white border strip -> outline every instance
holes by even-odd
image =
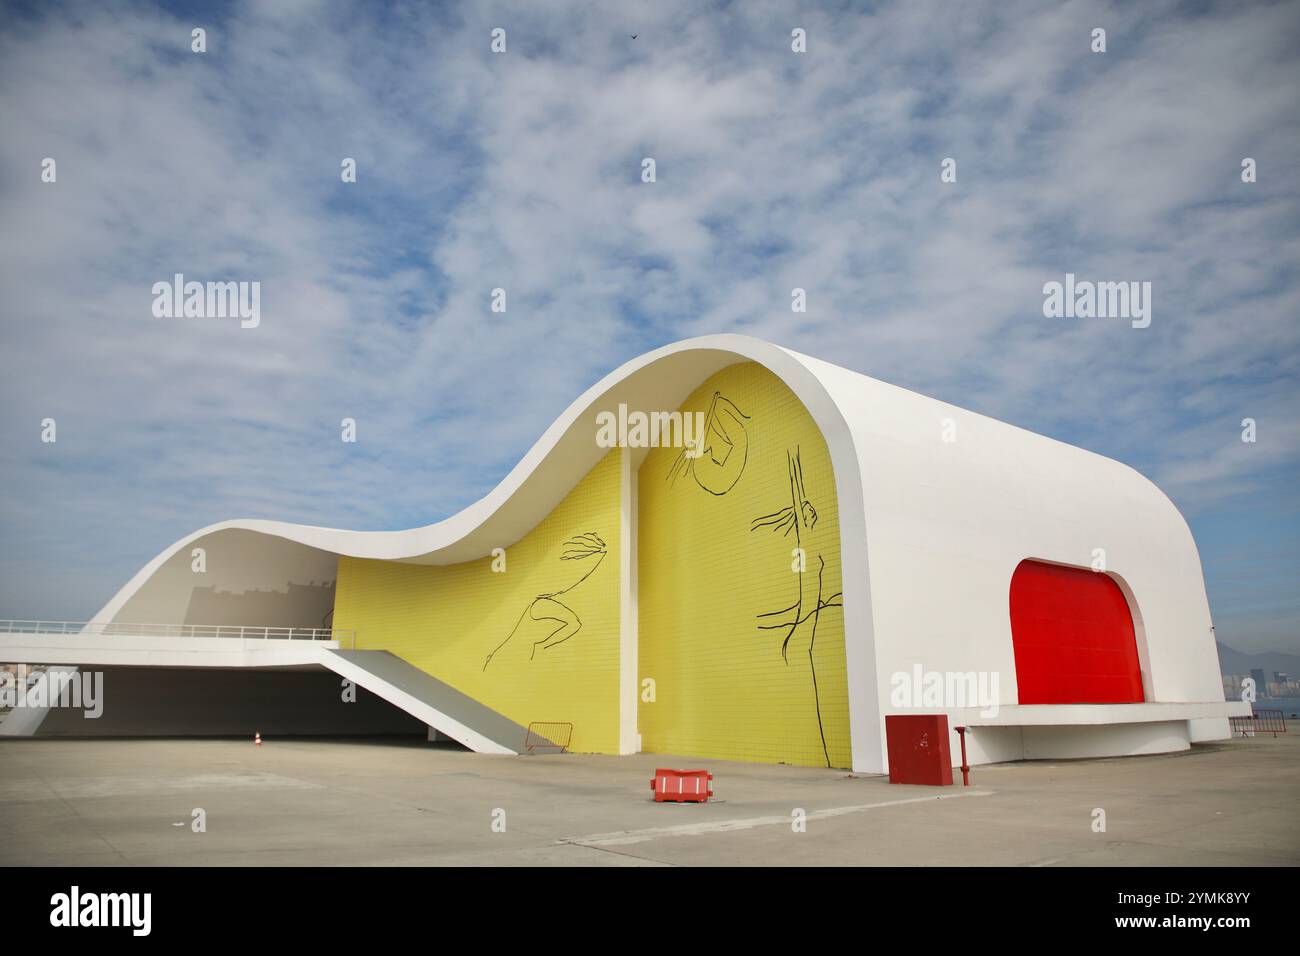
[[[628,845],[666,837],[696,836],[705,834],[753,829],[759,827],[791,824],[793,817],[786,815],[716,821],[615,832],[561,840],[556,842],[591,847]],[[963,792],[919,797],[811,811],[806,814],[806,820],[824,819],[881,808],[926,802],[993,795],[994,791],[973,790]]]

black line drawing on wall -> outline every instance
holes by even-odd
[[[788,666],[789,645],[796,633],[805,630],[808,634],[808,656],[813,686],[813,694],[823,751],[828,768],[831,764],[821,711],[814,656],[817,626],[822,612],[828,608],[844,606],[842,591],[826,596],[824,592],[825,559],[819,553],[815,594],[805,601],[805,588],[811,584],[805,571],[806,559],[798,565],[798,592],[796,601],[787,607],[756,615],[759,620],[781,617],[778,623],[758,623],[758,630],[786,630],[780,654]],[[789,503],[775,512],[755,518],[751,523],[751,533],[764,528],[788,538],[793,531],[796,545],[803,554],[803,534],[816,526],[818,515],[805,490],[800,450],[797,445],[794,453],[787,452],[787,469]]]
[[[533,660],[538,648],[548,650],[574,637],[582,628],[582,621],[576,612],[559,598],[577,588],[597,570],[607,553],[606,543],[593,531],[569,539],[563,546],[559,561],[584,561],[595,557],[595,562],[578,580],[561,590],[536,595],[528,603],[508,635],[486,658],[483,667],[484,672],[495,656],[515,635],[526,618],[541,622],[553,622],[558,625],[545,636],[532,644],[529,660]]]
[[[715,390],[706,416],[702,433],[697,439],[703,446],[701,453],[693,458],[688,453],[689,449],[683,449],[674,460],[667,477],[670,484],[683,475],[691,476],[701,488],[713,495],[720,496],[731,490],[739,480],[747,462],[749,447],[748,429],[745,423],[751,420],[732,402]]]

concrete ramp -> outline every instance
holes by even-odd
[[[418,718],[430,726],[476,752],[504,754],[518,754],[523,752],[526,728],[387,651],[322,648],[321,663],[370,692]]]
[[[346,650],[318,636],[334,632],[314,631],[304,640],[299,629],[246,628],[194,628],[188,625],[110,625],[74,624],[52,629],[42,628],[42,622],[9,622],[24,626],[0,633],[0,662],[48,665],[52,671],[86,668],[159,668],[261,670],[331,670],[475,752],[515,755],[525,751],[526,728],[385,650]],[[0,735],[27,736],[38,732],[48,708],[4,714]],[[562,749],[535,736],[532,742],[543,749]],[[102,633],[107,626],[115,629],[112,634]]]

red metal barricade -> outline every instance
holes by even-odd
[[[1282,710],[1265,709],[1254,710],[1250,716],[1236,716],[1230,717],[1231,732],[1235,735],[1239,733],[1244,737],[1256,733],[1272,732],[1275,738],[1277,734],[1286,732],[1285,716]]]
[[[650,785],[654,793],[654,802],[706,802],[714,794],[711,788],[712,774],[705,770],[682,770],[658,768]]]

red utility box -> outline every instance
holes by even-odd
[[[922,785],[949,786],[953,784],[947,715],[885,715],[890,783]]]
[[[681,770],[658,768],[650,785],[654,793],[655,802],[706,802],[713,794],[710,784],[714,776],[705,770]]]

